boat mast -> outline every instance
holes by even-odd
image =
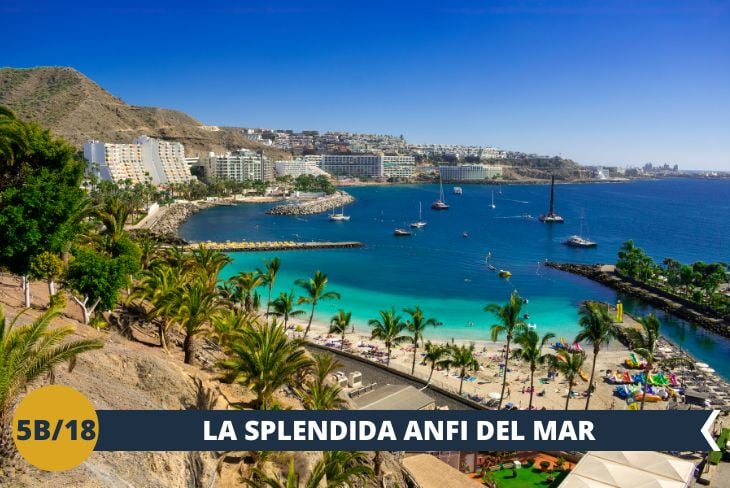
[[[554,213],[554,175],[551,175],[551,187],[550,200],[549,211],[548,215],[553,215]]]

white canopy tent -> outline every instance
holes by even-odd
[[[561,484],[561,488],[683,488],[689,487],[695,467],[694,463],[657,452],[630,451],[602,452],[595,451],[586,454]]]

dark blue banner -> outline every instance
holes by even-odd
[[[717,449],[707,432],[718,413],[706,410],[686,411],[365,411],[225,411],[98,410],[99,436],[96,451],[192,451],[259,450],[294,451],[351,450],[425,451],[440,450],[619,450],[704,451]]]

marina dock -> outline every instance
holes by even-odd
[[[221,242],[204,241],[186,244],[185,248],[190,250],[195,249],[202,245],[204,247],[218,250],[224,252],[251,252],[274,251],[297,250],[334,249],[343,248],[360,248],[364,246],[362,242],[352,241],[330,242],[321,242],[313,241],[307,242],[285,241],[249,241],[235,242],[231,241]]]

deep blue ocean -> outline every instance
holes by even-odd
[[[614,302],[621,297],[628,312],[648,313],[652,310],[599,284],[545,267],[542,262],[614,263],[621,243],[631,238],[657,261],[669,256],[687,263],[698,260],[730,262],[730,180],[668,179],[625,183],[556,185],[556,211],[566,219],[564,224],[543,224],[536,219],[548,207],[549,185],[488,186],[462,185],[463,195],[454,195],[452,184],[444,187],[449,211],[433,212],[429,204],[438,197],[438,185],[353,187],[346,189],[358,200],[344,210],[352,219],[346,222],[329,222],[326,215],[300,217],[264,215],[273,204],[252,204],[212,208],[193,215],[181,228],[181,236],[189,240],[227,240],[362,241],[365,248],[312,251],[279,252],[282,263],[276,291],[290,290],[296,278],[311,276],[318,268],[330,276],[330,289],[340,292],[343,299],[319,304],[317,318],[326,322],[339,307],[352,311],[356,329],[367,331],[366,321],[382,309],[392,306],[399,310],[416,304],[444,324],[429,331],[428,338],[488,339],[493,318],[482,310],[487,303],[504,303],[514,288],[529,300],[526,311],[541,333],[551,331],[570,340],[576,333],[578,304],[587,299]],[[730,341],[662,314],[662,333],[730,379]],[[234,262],[224,270],[224,277],[261,266],[274,253],[232,253]],[[600,243],[596,249],[574,249],[561,244],[569,235],[579,233],[581,214],[584,218],[583,234]],[[429,224],[409,237],[393,237],[393,230],[417,219],[419,202],[423,203],[423,218]],[[508,281],[488,270],[485,261],[488,252],[492,253],[491,263],[514,274]],[[493,191],[496,209],[489,208]]]

